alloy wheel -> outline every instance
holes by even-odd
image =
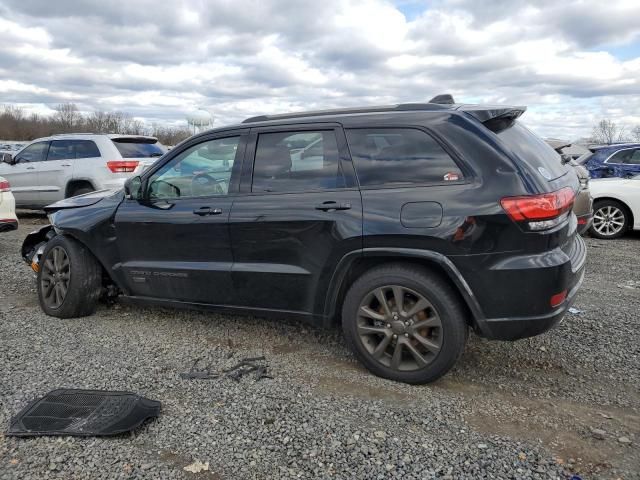
[[[385,366],[395,370],[408,371],[418,370],[427,366],[436,358],[442,347],[443,336],[441,319],[432,304],[422,295],[408,288],[397,285],[389,285],[377,288],[365,295],[358,309],[357,330],[360,340],[373,359]]]
[[[70,280],[70,265],[69,258],[66,251],[61,247],[57,246],[50,250],[42,266],[42,270],[40,279],[42,296],[43,300],[50,309],[58,309],[62,304],[67,294]]]
[[[612,236],[618,234],[624,227],[625,221],[624,212],[618,207],[609,205],[596,210],[593,219],[593,227],[601,236]]]

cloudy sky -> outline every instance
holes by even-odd
[[[216,127],[256,114],[344,106],[425,101],[438,93],[451,92],[458,102],[484,102],[526,105],[530,108],[522,119],[542,135],[572,138],[590,134],[592,124],[605,117],[630,125],[640,125],[640,0],[481,0],[316,0],[161,0],[0,0],[0,104],[17,104],[30,111],[46,113],[59,102],[74,102],[87,113],[95,109],[125,111],[150,123],[183,123],[186,112],[203,107],[212,113]]]

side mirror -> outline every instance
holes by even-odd
[[[8,153],[2,153],[1,156],[1,161],[10,165],[14,165],[16,163],[14,158],[12,154]]]
[[[124,187],[125,197],[128,199],[135,199],[137,200],[141,198],[142,186],[142,180],[140,176],[135,176],[130,178],[125,182]]]

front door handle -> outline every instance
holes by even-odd
[[[218,208],[205,207],[201,207],[199,208],[194,210],[193,213],[200,216],[215,215],[219,215],[222,213],[222,209]]]
[[[315,207],[316,210],[327,211],[344,210],[348,210],[352,208],[351,203],[338,203],[334,201],[327,201],[320,204]]]
[[[26,168],[26,169],[33,170],[36,168],[33,166],[29,166],[27,167]]]
[[[71,164],[62,164],[60,165],[66,167],[71,166]]]

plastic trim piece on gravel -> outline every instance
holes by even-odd
[[[50,392],[44,396],[31,402],[11,419],[7,436],[18,436],[69,435],[76,436],[111,436],[131,431],[141,425],[146,419],[159,416],[161,403],[130,392],[71,389],[59,389]]]

